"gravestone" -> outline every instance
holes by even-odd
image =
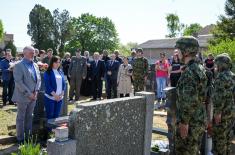
[[[75,140],[71,140],[60,142],[55,141],[55,139],[49,139],[47,142],[47,154],[50,155],[76,155],[76,142]]]
[[[69,137],[77,141],[76,148],[76,155],[127,155],[131,154],[136,155],[150,155],[150,145],[151,141],[153,112],[154,96],[156,96],[152,93],[137,93],[139,96],[115,99],[92,102],[78,105],[77,108],[72,111],[69,118]]]
[[[169,141],[169,145],[170,153],[172,155],[176,154],[174,152],[175,149],[174,144],[174,133],[176,126],[176,88],[174,87],[167,87],[163,90],[166,92],[167,99],[166,102],[167,118],[166,123],[168,127],[168,133],[167,137]]]

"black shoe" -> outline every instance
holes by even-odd
[[[4,101],[3,106],[6,106],[6,103]]]
[[[158,103],[162,102],[161,101],[161,98],[158,98]]]
[[[9,105],[14,105],[14,102],[13,101],[9,101]]]
[[[71,98],[70,97],[69,102],[72,102],[74,100]]]

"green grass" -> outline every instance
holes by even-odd
[[[15,125],[16,121],[16,107],[14,106],[7,106],[5,107],[0,109],[0,135],[15,135],[15,129],[13,130],[8,131],[8,126]]]

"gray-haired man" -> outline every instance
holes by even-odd
[[[37,64],[33,62],[34,54],[34,48],[30,46],[26,46],[23,50],[24,58],[15,65],[13,72],[13,74],[15,82],[15,88],[12,100],[17,103],[17,116],[16,121],[17,139],[19,143],[23,142],[25,137],[26,138],[31,134],[32,128],[32,115],[35,105],[37,98],[37,94],[40,88],[41,83],[41,79],[39,70]]]

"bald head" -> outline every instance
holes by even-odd
[[[34,47],[30,46],[26,46],[23,50],[23,52],[24,58],[32,61],[35,53],[35,51]]]

